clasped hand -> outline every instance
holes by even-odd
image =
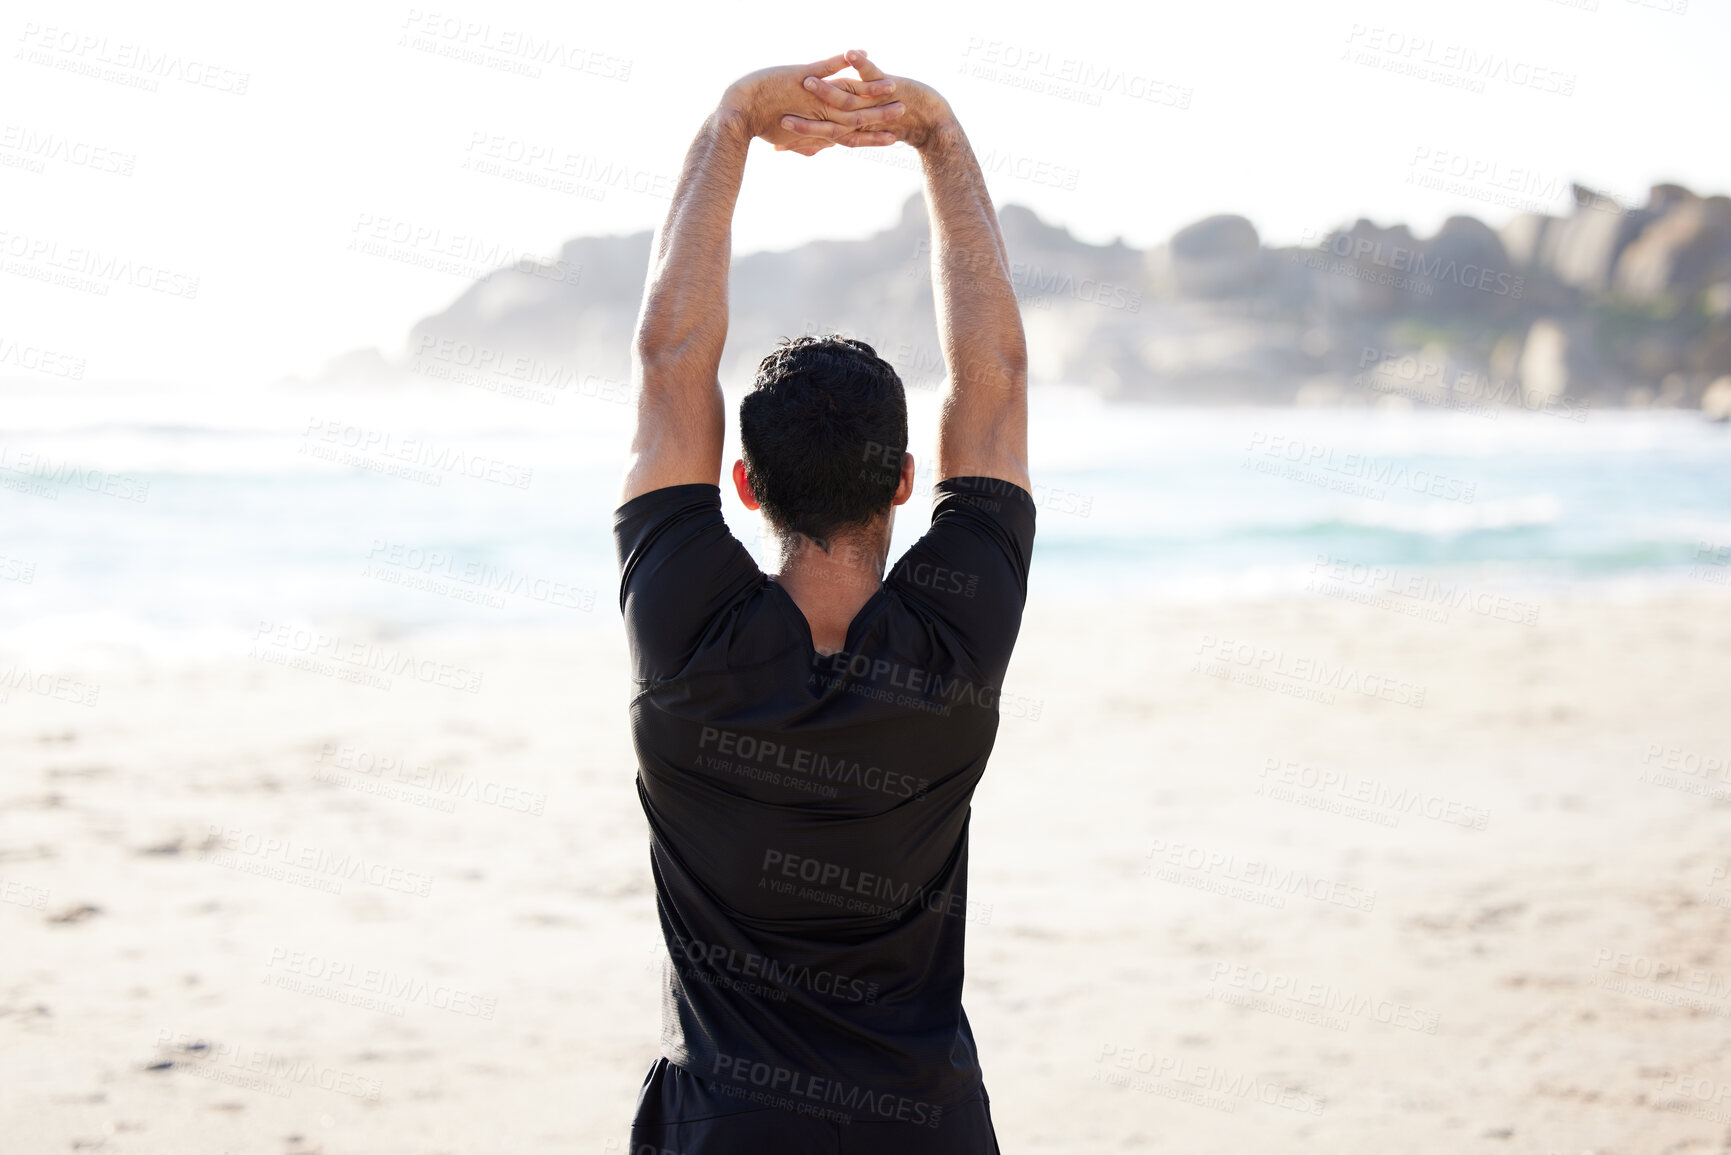
[[[918,147],[929,134],[934,112],[943,103],[934,91],[915,81],[887,76],[861,51],[855,50],[809,64],[768,68],[745,76],[729,87],[722,101],[722,110],[740,118],[749,135],[770,141],[778,151],[790,151],[809,156],[830,146],[881,147],[903,140]],[[847,67],[853,67],[858,79],[835,75]]]

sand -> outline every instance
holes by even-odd
[[[1111,607],[1055,602],[1032,607],[1010,680],[999,746],[975,803],[967,995],[1004,1151],[1694,1153],[1731,1149],[1731,596],[1711,589],[1663,597],[1565,599],[1434,620],[1326,595],[1249,605]],[[80,679],[15,684],[0,714],[0,1144],[6,1152],[460,1153],[621,1151],[634,1097],[656,1046],[658,937],[626,728],[623,639],[606,624],[578,633],[448,635],[383,641],[461,670],[374,687],[244,654],[194,665],[34,670]]]

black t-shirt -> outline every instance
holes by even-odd
[[[895,1118],[930,1123],[980,1086],[980,1070],[961,1000],[965,927],[979,912],[966,901],[969,802],[995,740],[1002,682],[1021,623],[1035,522],[1030,494],[1006,481],[971,476],[937,483],[930,530],[906,552],[851,624],[841,653],[818,655],[801,610],[725,527],[716,485],[692,484],[654,490],[619,507],[614,528],[623,572],[621,595],[636,683],[630,711],[660,919],[671,962],[664,970],[662,1055],[757,1102],[840,1118]]]

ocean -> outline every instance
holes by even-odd
[[[362,628],[393,636],[453,628],[618,629],[617,578],[610,528],[628,435],[627,399],[604,388],[543,397],[447,385],[381,390],[10,387],[0,395],[0,648],[62,661],[232,654],[266,625]],[[1448,606],[1515,621],[1548,599],[1582,590],[1636,597],[1680,589],[1731,594],[1731,430],[1684,411],[1454,412],[1419,406],[1376,410],[1156,408],[1106,403],[1085,390],[1036,389],[1031,404],[1031,459],[1040,527],[1029,592],[1033,603],[1102,608],[1127,599],[1176,603],[1299,596],[1346,597],[1421,617]],[[897,553],[925,524],[935,398],[911,393],[912,449],[922,466],[916,498],[897,517]],[[727,487],[723,503],[736,534],[764,561],[759,524]]]

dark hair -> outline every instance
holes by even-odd
[[[865,342],[832,334],[784,339],[761,362],[752,388],[740,404],[740,433],[747,478],[766,516],[779,527],[826,543],[849,529],[864,526],[889,509],[898,484],[907,441],[907,413],[904,389],[897,372]]]

